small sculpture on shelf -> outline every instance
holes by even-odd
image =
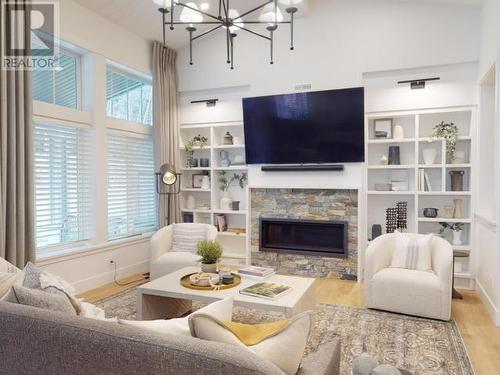
[[[403,230],[407,229],[407,202],[398,202],[395,207],[391,207],[386,209],[386,233],[392,233],[397,230]]]

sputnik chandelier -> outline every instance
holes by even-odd
[[[198,39],[222,29],[226,35],[226,62],[234,70],[234,41],[239,31],[245,32],[268,41],[270,45],[270,64],[274,64],[274,34],[280,24],[290,24],[290,49],[294,50],[294,16],[299,9],[295,6],[303,0],[268,0],[254,8],[241,14],[235,9],[230,7],[230,0],[218,0],[218,13],[215,15],[208,13],[209,3],[202,3],[199,8],[195,2],[183,2],[176,0],[152,0],[160,7],[158,11],[162,14],[163,36],[163,45],[166,45],[166,28],[174,29],[176,25],[186,25],[186,30],[189,35],[189,45],[190,65],[193,65],[193,42]],[[247,28],[256,25],[265,25],[266,34]],[[196,25],[211,25],[210,29],[197,33]],[[259,20],[247,20],[243,18],[253,15],[260,11]],[[175,21],[174,16],[175,9],[180,9],[179,19]],[[289,16],[289,20],[285,22],[281,6]]]

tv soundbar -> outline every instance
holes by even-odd
[[[338,164],[318,164],[316,165],[265,165],[261,166],[261,171],[266,172],[279,172],[300,171],[344,171],[344,165]]]

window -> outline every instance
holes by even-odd
[[[33,70],[33,95],[35,100],[58,105],[76,109],[80,108],[79,99],[79,92],[80,66],[80,56],[71,53],[65,50],[61,50],[57,59],[59,68],[51,70]]]
[[[152,87],[150,83],[145,80],[141,80],[115,70],[115,69],[108,67],[107,74],[107,116],[148,125],[152,125]]]
[[[34,130],[34,149],[35,187],[36,243],[38,250],[51,246],[65,244],[88,239],[91,234],[92,203],[91,198],[91,180],[90,172],[91,154],[90,131],[86,129],[49,124],[36,123]]]
[[[153,155],[153,144],[150,137],[145,138],[108,134],[108,239],[115,239],[127,237],[151,231],[155,229],[157,225],[155,182]]]

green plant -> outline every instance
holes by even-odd
[[[213,240],[202,240],[197,243],[197,253],[201,258],[201,262],[204,264],[212,264],[217,262],[221,258],[223,250],[221,245],[217,241]]]
[[[247,173],[244,173],[240,174],[234,173],[230,178],[226,171],[220,171],[218,181],[220,190],[226,193],[229,189],[233,184],[233,183],[237,182],[242,190],[245,186],[247,182]]]
[[[464,224],[462,223],[454,223],[450,224],[445,222],[440,222],[441,228],[439,231],[439,234],[442,235],[446,229],[450,229],[450,230],[458,232],[463,230],[464,226]]]
[[[208,138],[199,134],[198,135],[194,137],[185,144],[186,159],[187,163],[187,167],[191,167],[192,166],[192,162],[194,155],[194,147],[196,146],[201,148],[199,149],[202,149],[208,145]]]
[[[448,161],[451,163],[455,160],[455,153],[458,136],[458,127],[452,122],[446,124],[443,120],[441,123],[435,126],[432,135],[432,139],[444,139],[446,144],[446,153]]]

